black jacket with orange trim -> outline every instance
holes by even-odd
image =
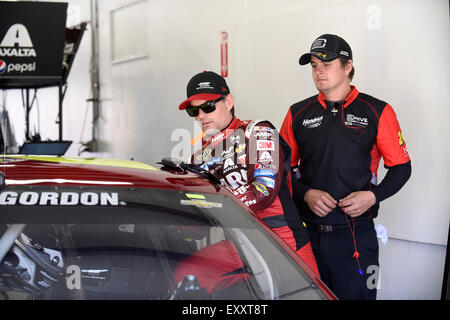
[[[292,180],[294,197],[302,217],[306,220],[314,223],[335,224],[346,224],[345,215],[338,206],[324,218],[317,217],[309,208],[303,198],[309,189],[319,189],[327,192],[338,201],[354,191],[372,190],[377,198],[377,203],[357,219],[374,218],[378,215],[379,202],[397,192],[409,178],[411,171],[410,160],[405,141],[393,108],[385,102],[360,92],[352,85],[352,91],[346,99],[329,108],[322,93],[306,99],[291,106],[284,120],[280,133],[291,149],[291,168],[298,167],[297,178]],[[377,173],[381,156],[388,171],[384,182],[377,187]]]

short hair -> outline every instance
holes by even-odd
[[[348,60],[348,59],[341,57],[339,57],[339,61],[340,61],[342,66],[345,66],[347,64]],[[351,69],[349,76],[350,82],[351,82],[353,78],[355,73],[355,69],[353,65],[352,67],[352,71]]]

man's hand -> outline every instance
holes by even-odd
[[[335,207],[336,209],[337,202],[330,194],[324,191],[316,189],[311,189],[306,192],[304,199],[306,203],[307,203],[309,207],[316,215],[320,217],[324,217],[328,215]]]
[[[354,192],[342,199],[340,199],[338,204],[344,213],[353,218],[357,217],[365,212],[372,206],[376,203],[376,198],[374,194],[370,191],[357,191],[359,192]]]

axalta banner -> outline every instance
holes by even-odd
[[[62,60],[65,41],[66,27],[67,3],[33,2],[10,2],[0,1],[0,88],[15,88],[38,87],[48,85],[56,85],[62,77]]]

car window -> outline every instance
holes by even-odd
[[[311,279],[263,228],[254,219],[251,215],[229,198],[223,195],[174,190],[127,188],[42,187],[5,189],[0,195],[0,291],[9,299],[154,299],[158,300],[197,299],[321,299],[325,298]]]

